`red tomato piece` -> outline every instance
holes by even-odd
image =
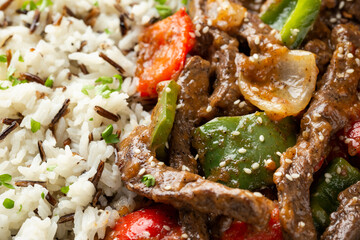
[[[136,211],[129,214],[119,219],[116,224],[112,232],[107,236],[106,240],[143,240],[147,239],[156,240],[161,240],[180,239],[182,232],[180,225],[178,223],[178,218],[177,211],[173,207],[166,205],[159,204],[151,207]]]
[[[360,151],[360,121],[357,121],[353,123],[348,131],[346,131],[345,136],[345,142],[348,146],[348,154],[352,156],[359,155]]]
[[[139,57],[137,63],[137,69],[135,74],[139,79],[138,91],[140,92],[143,97],[148,96],[153,97],[157,97],[156,86],[159,82],[173,79],[177,76],[184,66],[187,53],[192,49],[195,44],[194,26],[191,19],[183,8],[173,15],[163,20],[162,20],[147,28],[141,38],[139,44],[140,48]]]
[[[282,236],[281,227],[279,217],[279,209],[275,208],[272,212],[270,221],[267,228],[261,231],[256,231],[252,229],[250,225],[246,224],[247,223],[237,221],[233,222],[229,229],[225,232],[221,239],[222,240],[281,240]]]

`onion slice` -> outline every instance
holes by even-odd
[[[255,54],[250,57],[241,54],[237,56],[237,63],[239,78],[239,83],[240,91],[247,100],[260,109],[265,111],[268,116],[274,120],[279,120],[288,116],[295,116],[304,109],[310,101],[315,90],[316,82],[318,73],[318,69],[316,65],[316,58],[314,54],[306,51],[298,50],[289,50],[285,47],[275,47],[274,44],[272,49],[268,49],[263,55]]]

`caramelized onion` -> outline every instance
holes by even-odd
[[[315,55],[309,52],[300,50],[289,50],[284,47],[277,47],[273,46],[263,54],[255,54],[250,57],[243,55],[237,56],[237,64],[239,72],[239,87],[246,100],[247,100],[260,109],[265,111],[271,119],[278,120],[290,116],[295,116],[307,106],[315,89],[316,82],[318,71],[316,64]]]

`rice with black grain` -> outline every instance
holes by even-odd
[[[134,76],[136,65],[137,40],[146,25],[159,17],[154,0],[51,0],[46,0],[34,10],[30,10],[31,4],[21,9],[29,1],[17,0],[0,0],[0,54],[3,58],[0,64],[0,126],[1,133],[0,146],[0,176],[11,175],[12,180],[0,186],[0,239],[86,239],[103,238],[107,227],[112,227],[119,216],[118,210],[126,208],[131,211],[134,207],[134,194],[125,189],[120,180],[118,168],[114,164],[116,150],[113,144],[107,144],[102,138],[101,134],[109,124],[113,124],[113,132],[119,135],[120,140],[124,139],[137,125],[150,123],[150,115],[140,104],[128,98],[136,93],[137,80]],[[166,2],[174,12],[179,6],[179,0]],[[13,206],[6,206],[6,198],[13,202]],[[119,91],[120,74],[124,79]],[[112,79],[112,83],[101,81],[103,76],[107,80]]]

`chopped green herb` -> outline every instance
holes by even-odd
[[[161,18],[163,19],[167,17],[172,15],[172,11],[170,7],[166,5],[156,5],[155,7],[157,10]]]
[[[102,136],[106,143],[111,144],[118,143],[119,141],[119,139],[117,135],[116,134],[112,134],[113,130],[113,126],[111,124],[102,132]]]
[[[21,80],[13,76],[10,76],[9,80],[12,81],[12,86],[15,86],[20,84],[27,83],[27,80]]]
[[[108,85],[102,84],[104,85],[99,85],[95,87],[96,95],[100,95],[104,98],[106,99],[110,97],[110,95],[112,92],[112,91],[109,87]]]
[[[24,62],[24,60],[22,56],[20,55],[18,59],[19,62]]]
[[[45,199],[45,193],[43,191],[41,194],[41,198],[44,199]]]
[[[0,84],[0,90],[5,90],[9,88],[10,87],[2,87],[2,84]]]
[[[58,166],[56,165],[52,166],[47,167],[47,171],[52,171]]]
[[[1,175],[0,176],[0,186],[3,185],[3,186],[8,188],[10,189],[14,189],[14,186],[8,183],[12,180],[12,176],[8,174],[3,174]]]
[[[47,87],[52,88],[53,84],[53,80],[49,77],[48,76],[47,80],[46,80],[44,85]]]
[[[143,182],[145,186],[150,187],[154,186],[155,184],[155,180],[154,176],[150,175],[152,174],[146,174],[148,175],[144,175],[141,180],[142,184]]]
[[[14,206],[14,201],[12,199],[6,198],[3,202],[3,206],[7,209],[12,209]]]
[[[90,118],[89,121],[93,121],[93,118]]]
[[[154,0],[157,2],[162,5],[166,3],[166,0]]]
[[[94,4],[95,7],[99,7],[99,4],[97,0]]]
[[[183,0],[181,1],[183,5],[187,5],[188,1],[187,0]]]
[[[18,213],[20,213],[22,209],[23,205],[21,203],[20,205],[20,209],[19,207]]]
[[[11,80],[11,75],[12,77],[15,72],[16,70],[17,69],[12,66],[11,65],[8,69],[7,74],[7,79],[10,80]]]
[[[65,187],[61,187],[61,192],[65,194],[67,194],[69,191],[69,186],[63,186]]]
[[[111,77],[106,77],[104,76],[99,78],[94,82],[97,83],[105,84],[109,84],[113,83],[113,78]]]
[[[42,11],[49,6],[53,5],[53,2],[50,0],[41,0],[35,4],[39,7],[39,10]]]
[[[109,125],[108,125],[106,129],[102,132],[102,136],[104,139],[112,134],[113,130],[113,125],[111,124]]]
[[[25,1],[22,6],[20,10],[24,11],[25,10],[30,10],[30,11],[38,9],[37,8],[37,6],[35,2],[33,1]]]
[[[33,119],[31,119],[31,130],[34,134],[35,133],[40,129],[41,125],[41,124]]]
[[[91,85],[87,85],[83,87],[81,91],[83,94],[88,95],[89,95],[88,90],[91,90],[95,88],[95,87]]]
[[[6,55],[0,55],[0,62],[5,62],[6,64],[7,60],[7,59]]]
[[[103,31],[107,34],[111,34],[111,31],[107,28]]]
[[[122,86],[123,80],[122,76],[117,74],[113,76],[115,77],[115,78],[119,80],[119,85],[117,89],[113,89],[116,91],[120,91]]]

